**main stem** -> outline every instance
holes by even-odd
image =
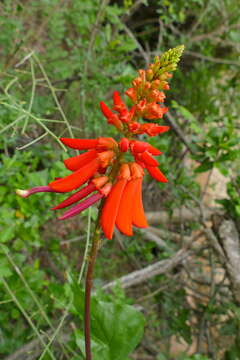
[[[87,272],[85,284],[85,303],[84,322],[85,344],[85,346],[86,360],[90,360],[92,359],[91,350],[91,346],[90,323],[90,309],[91,297],[91,293],[93,278],[94,266],[95,264],[98,251],[100,239],[100,228],[99,221],[98,219],[96,226],[95,231],[93,236],[92,245],[90,256],[88,262]]]
[[[96,261],[100,240],[100,221],[101,211],[105,200],[102,200],[99,207],[98,216],[96,223],[95,231],[93,237],[91,251],[88,262],[86,278],[85,285],[85,300],[84,323],[85,347],[86,360],[92,360],[91,349],[91,344],[90,321],[91,292],[93,279],[94,266]],[[124,153],[120,152],[117,157],[116,161],[108,178],[115,179],[121,163]]]

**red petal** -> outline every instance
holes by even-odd
[[[55,210],[67,207],[78,201],[82,199],[94,191],[96,188],[94,184],[90,183],[90,184],[86,186],[72,195],[56,206],[51,209],[54,210]]]
[[[156,148],[149,144],[148,143],[148,147],[147,149],[151,154],[155,156],[163,154],[162,153],[162,152]]]
[[[141,154],[141,158],[144,163],[149,166],[157,166],[159,165],[157,161],[157,160],[154,159],[148,152],[149,151],[146,151]]]
[[[85,165],[97,157],[97,151],[93,149],[86,152],[84,153],[64,160],[64,165],[65,163],[66,168],[72,171],[76,171],[77,170],[81,167]]]
[[[102,210],[101,218],[100,220],[102,229],[106,237],[106,238],[111,239],[113,234],[115,222],[123,191],[126,185],[127,181],[126,179],[122,179],[117,181],[117,182],[113,187],[110,193],[106,199]]]
[[[132,215],[133,204],[135,201],[135,194],[137,187],[137,180],[134,179],[129,181],[124,189],[121,200],[116,220],[116,225],[119,230],[123,233],[128,236],[132,236],[132,221],[133,213]]]
[[[98,143],[98,139],[80,139],[64,138],[60,138],[60,139],[63,143],[65,145],[71,148],[81,150],[85,150],[92,149],[96,147]]]
[[[106,118],[110,118],[114,116],[114,114],[102,100],[100,103],[100,106],[103,114]]]
[[[146,164],[146,169],[147,169],[150,175],[158,181],[160,182],[167,183],[168,181],[167,179],[159,169],[158,167],[148,166]]]
[[[98,201],[103,197],[103,195],[99,193],[96,193],[86,199],[80,203],[74,206],[67,211],[60,217],[57,219],[62,220],[64,220],[68,218],[72,217],[78,214],[92,205]]]
[[[135,226],[140,228],[144,228],[148,227],[144,212],[142,200],[142,178],[140,178],[135,181],[137,181],[136,190],[134,197],[133,207],[132,212],[132,222]]]
[[[119,147],[121,152],[125,152],[128,151],[129,145],[129,140],[126,138],[122,138],[119,143]]]
[[[81,168],[70,175],[61,179],[54,181],[49,184],[50,187],[56,191],[62,192],[66,192],[71,191],[79,187],[83,184],[90,178],[91,178],[98,169],[99,165],[99,161],[98,159],[94,159],[93,161],[86,165]]]
[[[134,153],[141,153],[145,151],[146,151],[146,150],[149,146],[149,144],[145,142],[139,141],[133,141],[131,144],[131,151]]]

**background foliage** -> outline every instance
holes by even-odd
[[[94,298],[96,312],[94,316],[94,359],[138,359],[179,360],[236,359],[240,357],[239,330],[239,302],[225,268],[209,239],[209,230],[221,244],[218,228],[225,219],[232,220],[240,232],[239,169],[239,80],[239,4],[237,0],[158,0],[154,1],[60,0],[3,0],[0,4],[0,120],[0,202],[1,206],[0,231],[0,357],[4,359],[83,359],[82,312],[82,292],[80,284],[82,279],[92,221],[97,217],[95,209],[68,223],[59,223],[50,209],[57,200],[53,194],[38,195],[25,200],[15,196],[14,189],[46,184],[49,180],[66,173],[61,161],[68,156],[58,141],[58,136],[95,137],[101,135],[111,136],[115,133],[106,124],[99,110],[99,100],[109,101],[114,88],[122,92],[128,88],[137,68],[146,67],[155,55],[183,43],[186,49],[178,71],[174,74],[167,100],[170,111],[164,121],[172,126],[172,131],[161,137],[152,139],[152,143],[163,151],[161,169],[168,175],[169,183],[163,186],[147,180],[143,194],[147,213],[162,214],[147,233],[139,232],[131,239],[116,234],[115,241],[103,243],[96,270],[95,286],[100,289],[103,284],[158,261],[172,259],[177,252],[186,247],[186,239],[190,240],[191,257],[168,271],[124,291],[117,284],[110,293],[99,291]],[[211,192],[209,184],[221,173],[227,180],[227,193],[221,200],[214,194],[210,202],[206,200],[206,192]],[[185,218],[185,210],[193,211],[200,208],[201,217]],[[144,321],[141,311],[146,316],[145,337],[134,352],[141,338]],[[207,172],[207,181],[203,187],[198,175]],[[205,207],[213,209],[218,208],[208,219]],[[179,217],[173,214],[180,208]],[[98,318],[103,325],[97,328]],[[129,305],[138,305],[139,310]]]

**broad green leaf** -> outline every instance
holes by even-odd
[[[105,344],[99,340],[92,337],[91,342],[91,347],[92,353],[94,360],[110,360],[109,347]],[[79,330],[76,330],[75,335],[76,339],[76,343],[78,347],[79,347],[83,355],[85,354],[85,342],[83,333]]]
[[[104,350],[101,350],[101,354],[108,354],[109,357],[106,357],[106,360],[126,360],[126,358],[135,348],[139,342],[143,334],[145,320],[143,315],[137,310],[133,306],[111,302],[106,302],[100,301],[94,296],[91,303],[91,329],[93,337],[98,344],[97,349],[100,353],[99,344],[104,344]],[[75,287],[74,294],[74,304],[81,317],[83,313],[83,290],[77,291]],[[106,349],[106,345],[108,349],[108,353]]]

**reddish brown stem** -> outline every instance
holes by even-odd
[[[94,267],[98,251],[100,239],[100,221],[101,211],[105,200],[102,200],[99,207],[98,218],[96,222],[95,232],[94,233],[92,243],[91,252],[88,261],[86,278],[85,283],[85,299],[84,322],[85,346],[86,360],[92,360],[91,349],[91,339],[90,318],[91,308],[90,310],[91,304],[90,305],[91,297],[91,293],[93,278]],[[111,173],[111,178],[115,178],[118,170],[121,163],[121,160],[124,155],[123,153],[120,153],[117,158],[115,163],[113,166]]]
[[[91,349],[91,340],[90,321],[91,299],[91,293],[93,278],[94,267],[96,260],[100,239],[100,228],[99,223],[98,221],[96,227],[95,232],[93,238],[91,252],[88,262],[87,272],[85,284],[85,303],[84,322],[85,344],[85,346],[86,360],[92,360]]]

